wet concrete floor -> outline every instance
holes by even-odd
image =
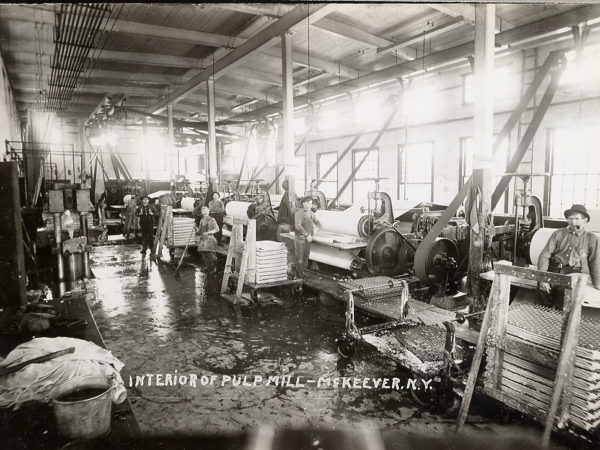
[[[455,418],[431,413],[416,406],[408,392],[387,389],[321,388],[307,382],[321,377],[384,378],[402,377],[395,367],[360,351],[349,363],[337,355],[334,342],[344,328],[344,307],[339,303],[321,304],[318,300],[282,298],[280,303],[255,309],[236,309],[225,300],[219,299],[220,275],[208,276],[192,265],[184,264],[178,279],[173,276],[175,265],[168,263],[158,264],[140,256],[138,245],[128,245],[95,247],[92,256],[92,267],[98,292],[97,299],[91,308],[107,347],[126,365],[121,374],[128,386],[130,374],[135,385],[136,376],[151,374],[198,375],[197,386],[162,386],[148,385],[128,387],[128,394],[142,431],[148,435],[218,433],[253,428],[264,423],[274,426],[310,426],[349,427],[360,423],[388,430],[406,429],[417,433],[447,432],[453,429]],[[496,411],[495,417],[479,410],[475,403],[467,427],[469,431],[485,430],[499,436],[524,436],[531,440],[539,435],[539,428],[532,425],[520,425],[512,418],[507,424]],[[292,384],[299,375],[304,387],[265,385],[268,376],[292,376]],[[229,382],[221,386],[225,376],[247,376],[250,383],[258,376],[264,377],[255,387],[234,386]],[[202,386],[199,379],[204,376],[216,375],[215,385]],[[196,253],[185,260],[198,265],[200,258]],[[358,317],[365,325],[366,319]]]

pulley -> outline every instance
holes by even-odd
[[[458,257],[458,249],[456,245],[452,240],[445,238],[438,238],[428,245],[421,243],[416,251],[414,264],[415,272],[419,279],[424,282],[438,285],[447,282],[447,275],[456,268]]]
[[[404,242],[402,238],[397,231],[391,228],[383,228],[376,231],[369,239],[366,249],[366,254],[367,266],[371,274],[375,275],[394,276],[403,273],[398,265],[399,252]]]

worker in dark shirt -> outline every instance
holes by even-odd
[[[283,181],[282,186],[285,191],[280,203],[278,211],[277,222],[277,231],[276,236],[278,241],[281,241],[281,233],[287,233],[292,231],[294,222],[294,215],[292,206],[290,202],[289,195],[289,183],[287,179]]]
[[[565,274],[576,273],[589,273],[594,288],[600,290],[600,273],[599,242],[598,238],[594,233],[585,231],[585,224],[591,219],[584,205],[575,204],[564,213],[568,223],[567,228],[559,229],[551,235],[538,260],[538,270]],[[561,308],[564,297],[564,289],[557,286],[552,286],[548,283],[544,282],[539,284],[539,290],[543,302]]]
[[[145,256],[147,249],[151,248],[151,253],[153,253],[154,218],[155,213],[154,212],[152,206],[149,205],[149,197],[145,196],[142,200],[142,204],[138,208],[137,215],[139,219],[139,224],[141,229],[142,241],[142,248],[141,253]]]
[[[307,196],[302,199],[303,208],[295,212],[294,218],[295,234],[296,277],[302,276],[303,272],[307,267],[310,253],[310,245],[313,239],[314,233],[314,224],[320,225],[311,209],[312,207],[312,198]]]

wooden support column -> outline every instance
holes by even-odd
[[[170,171],[171,179],[173,179],[173,170],[172,157],[173,151],[175,147],[174,136],[173,115],[173,111],[172,104],[168,104],[167,107],[168,136],[168,158]]]
[[[493,150],[493,99],[494,85],[493,74],[494,70],[495,18],[495,5],[491,4],[479,5],[474,6],[475,10],[474,83],[475,98],[474,103],[474,135],[473,172],[470,201],[468,205],[467,216],[471,227],[469,257],[469,276],[471,291],[471,307],[475,310],[480,310],[482,306],[480,296],[481,291],[479,275],[482,267],[484,250],[485,230],[488,215],[490,211]]]
[[[80,182],[83,183],[85,182],[86,173],[85,152],[85,119],[79,119],[78,122],[79,142],[79,146],[81,154],[80,169]],[[91,200],[95,202],[94,198]],[[73,169],[75,172],[75,167]]]
[[[209,170],[208,173],[210,181],[218,184],[217,161],[216,131],[215,126],[215,104],[214,81],[214,77],[211,76],[207,79],[206,84],[207,92],[208,114],[208,166]]]
[[[281,37],[282,56],[283,100],[283,143],[282,160],[286,177],[284,178],[288,180],[289,189],[288,194],[291,206],[296,204],[296,195],[294,171],[290,168],[295,164],[294,147],[294,136],[293,83],[292,60],[292,34],[286,31]]]

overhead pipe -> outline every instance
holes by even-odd
[[[78,5],[74,4],[70,8],[67,13],[69,17],[65,27],[62,31],[60,41],[61,46],[64,50],[57,66],[56,73],[56,77],[54,87],[54,105],[55,109],[59,109],[61,105],[62,89],[59,85],[64,77],[65,70],[68,66],[73,49],[68,44],[76,39],[77,32],[81,30],[81,23],[82,17],[77,12]]]
[[[68,23],[67,27],[64,31],[61,42],[65,49],[62,60],[58,68],[56,83],[56,108],[60,109],[62,105],[63,88],[57,84],[62,83],[63,77],[66,79],[65,73],[68,74],[67,70],[69,69],[72,56],[74,49],[68,44],[76,41],[78,32],[81,32],[83,17],[77,13],[78,5],[74,4],[71,8],[71,13],[74,17],[72,21]]]
[[[67,63],[65,82],[61,90],[60,109],[64,108],[64,103],[71,99],[72,91],[76,86],[79,75],[75,73],[75,69],[79,69],[82,65],[82,61],[85,61],[86,54],[89,50],[86,44],[86,38],[94,28],[101,18],[98,12],[84,16],[84,24],[78,31],[73,42],[69,42],[71,59]],[[82,16],[84,6],[80,6],[80,11],[79,15]]]

